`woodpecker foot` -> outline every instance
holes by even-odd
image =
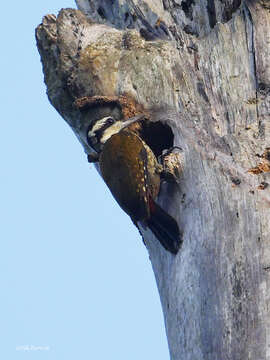
[[[158,158],[159,162],[161,162],[162,163],[164,158],[172,153],[174,153],[172,152],[176,149],[180,151],[184,151],[183,150],[181,147],[177,146],[172,146],[171,148],[163,150],[163,152]]]
[[[89,154],[87,154],[87,159],[89,163],[95,163],[99,161],[99,154],[93,152]]]
[[[163,169],[160,175],[161,179],[162,180],[171,183],[179,183],[179,179],[180,179],[183,168],[183,156],[181,153],[177,152],[178,153],[172,152],[176,149],[182,151],[182,147],[175,146],[165,151],[164,151],[162,155],[160,155],[158,159],[159,161],[162,165]]]

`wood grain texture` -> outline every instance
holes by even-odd
[[[153,120],[160,120],[170,124],[174,133],[174,142],[183,148],[184,166],[179,188],[162,184],[160,203],[178,222],[184,233],[182,249],[175,257],[164,250],[150,232],[144,232],[161,300],[171,357],[174,360],[270,360],[270,282],[270,219],[270,187],[259,185],[270,183],[269,173],[250,174],[248,170],[257,166],[263,153],[270,143],[270,15],[267,1],[174,0],[133,0],[97,1],[76,0],[80,10],[63,9],[57,17],[47,15],[36,31],[37,43],[41,58],[50,102],[70,125],[87,152],[91,152],[86,143],[85,134],[92,114],[80,112],[73,104],[78,97],[99,95],[118,96],[127,94],[151,112]]]

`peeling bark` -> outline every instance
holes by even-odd
[[[76,0],[79,10],[63,9],[58,16],[46,15],[36,31],[37,44],[41,57],[49,100],[75,132],[86,153],[91,154],[86,142],[86,130],[94,114],[92,109],[82,111],[76,104],[79,98],[96,96],[127,97],[150,114],[151,120],[164,122],[170,126],[174,135],[174,145],[180,146],[184,151],[183,173],[179,186],[163,185],[159,202],[178,222],[184,233],[182,248],[176,256],[167,253],[150,233],[143,230],[160,294],[170,351],[171,359],[243,360],[250,359],[262,360],[270,358],[269,274],[270,254],[268,243],[270,238],[269,206],[270,202],[268,149],[270,142],[270,20],[268,1],[212,0],[133,0],[97,1]]]

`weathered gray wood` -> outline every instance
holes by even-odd
[[[127,94],[153,113],[153,117],[166,121],[173,127],[175,144],[184,148],[184,169],[179,189],[163,186],[160,202],[178,221],[184,232],[184,240],[182,248],[176,257],[164,251],[150,233],[144,233],[161,299],[171,356],[173,360],[270,359],[269,337],[270,317],[269,310],[270,228],[269,223],[270,187],[258,186],[263,182],[268,184],[270,175],[266,173],[255,175],[248,173],[249,169],[256,166],[260,160],[257,156],[270,146],[270,6],[267,0],[242,2],[238,1],[190,0],[143,0],[94,1],[77,0],[77,5],[88,17],[78,10],[63,9],[57,18],[52,15],[46,16],[36,32],[50,102],[71,126],[88,153],[84,132],[90,120],[72,105],[78,97],[93,95],[120,95]]]

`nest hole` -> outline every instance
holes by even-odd
[[[141,133],[141,137],[152,150],[156,157],[162,156],[163,150],[169,149],[173,147],[174,141],[174,137],[173,132],[170,126],[160,121],[155,122],[143,121]]]

